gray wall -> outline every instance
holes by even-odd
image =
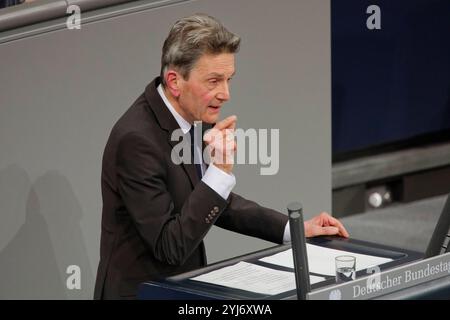
[[[330,28],[329,0],[284,1],[280,3],[267,0],[197,0],[84,23],[81,30],[58,30],[0,44],[1,73],[0,78],[0,298],[26,298],[91,299],[99,255],[101,208],[100,177],[102,152],[112,126],[158,72],[161,46],[171,24],[179,17],[201,11],[216,16],[243,38],[242,48],[236,59],[237,74],[233,80],[232,99],[225,107],[224,116],[237,113],[239,128],[280,128],[280,170],[276,176],[261,176],[257,165],[238,165],[235,171],[237,178],[236,192],[261,204],[284,212],[288,201],[303,201],[306,217],[331,208]],[[208,259],[212,262],[264,248],[274,244],[225,231],[214,227],[206,239]],[[81,290],[67,290],[66,285],[66,267],[77,264],[81,269]]]

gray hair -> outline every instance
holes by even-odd
[[[239,49],[240,43],[240,37],[230,32],[216,18],[203,14],[196,14],[191,16],[183,18],[175,22],[170,31],[163,45],[161,63],[161,77],[163,85],[165,86],[165,74],[171,67],[178,71],[187,81],[190,72],[197,61],[204,54],[236,53]]]

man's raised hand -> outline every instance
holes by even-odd
[[[205,142],[208,146],[211,156],[212,163],[217,167],[227,173],[231,173],[234,165],[234,154],[236,150],[236,142],[234,138],[234,133],[236,126],[237,116],[232,115],[219,122],[210,130],[205,134],[204,139]]]

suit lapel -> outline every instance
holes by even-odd
[[[149,109],[154,113],[159,125],[163,130],[167,132],[167,141],[171,146],[172,150],[175,145],[181,142],[171,140],[171,136],[174,131],[180,128],[177,122],[165,104],[158,92],[157,88],[160,83],[160,79],[161,78],[157,77],[146,87],[145,92],[145,96],[148,103]],[[199,181],[194,164],[187,164],[182,161],[181,165],[189,178],[193,188]]]

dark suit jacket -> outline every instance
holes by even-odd
[[[198,178],[193,164],[174,164],[171,160],[171,149],[179,142],[170,140],[172,131],[179,128],[177,122],[164,103],[156,89],[160,78],[156,78],[118,121],[113,128],[104,151],[102,167],[102,192],[103,202],[100,257],[94,295],[94,299],[116,299],[135,296],[139,282],[161,278],[192,270],[207,265],[203,239],[213,224],[223,228],[277,243],[282,243],[283,232],[287,221],[287,216],[273,210],[264,208],[233,193],[225,200]]]

